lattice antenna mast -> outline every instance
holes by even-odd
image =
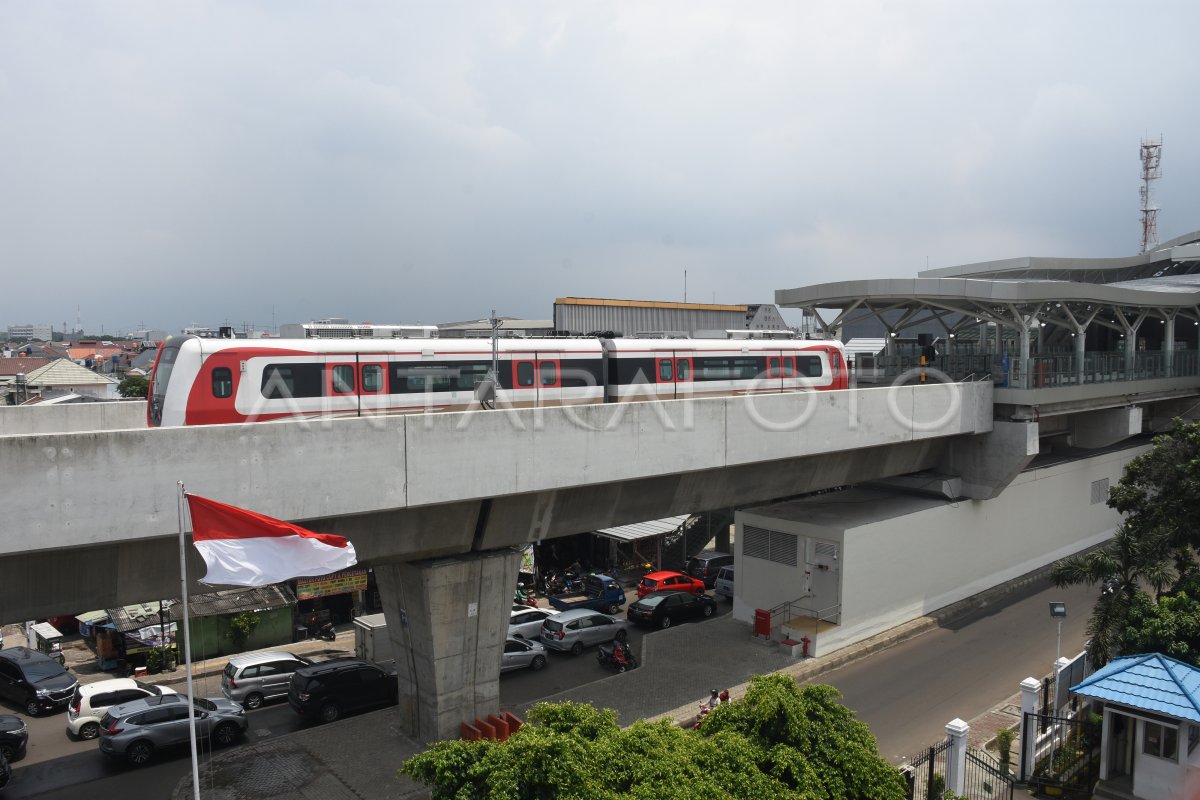
[[[1140,253],[1145,253],[1157,247],[1159,243],[1157,233],[1157,216],[1159,209],[1152,204],[1153,182],[1162,176],[1160,166],[1162,142],[1160,136],[1158,140],[1142,140],[1140,147],[1140,156],[1142,164],[1142,182],[1139,192],[1142,206],[1141,211],[1142,226],[1141,245]]]

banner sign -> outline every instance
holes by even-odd
[[[325,576],[296,579],[296,595],[298,600],[303,600],[364,590],[368,588],[368,573],[366,569],[360,570],[347,570]]]

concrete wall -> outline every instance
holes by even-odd
[[[990,384],[973,383],[801,394],[504,411],[58,434],[0,437],[0,471],[8,480],[0,508],[0,554],[162,537],[177,531],[176,482],[183,480],[190,491],[283,519],[307,520],[536,493],[697,472],[782,459],[922,441],[991,430]]]
[[[790,575],[780,574],[779,565],[741,557],[742,527],[746,522],[799,535],[842,541],[842,621],[836,633],[822,635],[821,651],[857,641],[965,598],[1109,538],[1120,517],[1102,502],[1091,503],[1093,481],[1106,479],[1115,485],[1128,461],[1149,448],[1141,447],[1025,471],[998,497],[993,500],[948,502],[861,489],[738,512],[738,584],[735,617],[750,622],[755,607],[765,608],[797,598],[803,590],[803,558]]]
[[[142,400],[125,401],[23,406],[0,406],[0,436],[64,433],[88,431],[108,431],[126,429],[142,429],[146,427],[146,402]]]

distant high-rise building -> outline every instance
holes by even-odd
[[[7,329],[8,338],[20,338],[29,340],[48,341],[52,341],[53,336],[51,324],[22,324],[18,325],[9,325]]]

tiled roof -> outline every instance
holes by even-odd
[[[59,359],[48,364],[27,374],[27,382],[32,385],[43,386],[74,386],[79,385],[119,383],[115,379],[93,372],[66,359]]]
[[[50,363],[52,359],[37,357],[14,357],[10,358],[0,358],[0,376],[14,375],[23,372],[27,375],[33,371]]]
[[[115,346],[107,346],[95,345],[93,346],[83,346],[71,347],[69,351],[71,359],[80,360],[99,355],[107,358],[115,354],[123,354],[123,348]]]
[[[1155,712],[1174,718],[1200,723],[1200,668],[1156,653],[1117,658],[1079,684],[1071,688],[1072,692],[1137,709]]]

